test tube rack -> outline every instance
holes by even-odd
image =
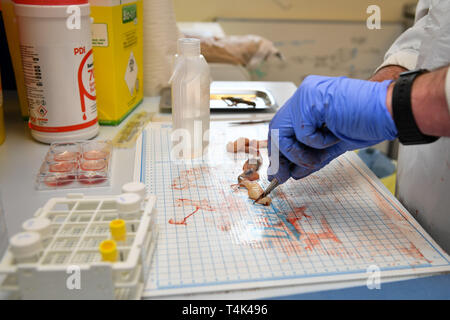
[[[9,292],[11,297],[22,299],[114,299],[119,300],[140,299],[147,279],[157,238],[158,229],[156,223],[155,196],[149,196],[142,200],[140,216],[126,222],[127,237],[123,244],[118,244],[117,248],[122,259],[116,262],[103,262],[98,248],[102,240],[111,239],[109,223],[118,217],[116,201],[119,196],[85,196],[81,194],[69,194],[64,198],[52,198],[41,208],[36,211],[35,216],[49,219],[51,223],[51,237],[44,242],[43,252],[35,263],[17,263],[9,247],[0,262],[0,290]]]

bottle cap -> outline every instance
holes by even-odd
[[[23,230],[27,232],[35,232],[40,234],[42,240],[44,240],[50,237],[51,237],[52,233],[51,226],[51,222],[49,219],[45,218],[31,218],[33,219],[26,220],[22,225]]]
[[[116,242],[113,240],[105,240],[101,242],[99,246],[99,250],[102,256],[102,261],[112,262],[116,262],[117,260],[118,255]]]
[[[116,203],[119,213],[129,214],[131,213],[135,213],[139,211],[140,211],[141,203],[141,197],[138,195],[134,193],[124,193],[117,197]]]
[[[115,241],[125,241],[126,239],[126,224],[124,220],[120,219],[117,219],[110,222],[110,230],[112,237]]]
[[[178,40],[178,53],[182,55],[188,55],[193,56],[202,54],[201,53],[201,51],[200,40],[195,38],[182,38]]]
[[[25,258],[33,256],[40,253],[43,249],[42,243],[41,241],[41,237],[39,233],[33,232],[22,232],[13,236],[10,240],[10,249],[13,254],[15,258]]]
[[[138,182],[131,182],[124,185],[123,184],[122,191],[124,193],[132,193],[137,194],[142,198],[140,199],[145,199],[146,194],[145,185],[144,183]]]

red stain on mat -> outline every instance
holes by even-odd
[[[215,209],[209,205],[209,203],[205,200],[199,201],[195,201],[188,199],[177,199],[177,205],[178,207],[185,206],[191,206],[195,207],[195,210],[191,213],[185,217],[181,221],[177,221],[172,218],[168,221],[169,224],[180,225],[187,225],[186,220],[192,216],[200,210],[213,211],[215,211]]]
[[[205,186],[199,185],[199,181],[203,180],[203,174],[210,174],[210,167],[197,167],[199,168],[194,168],[182,171],[181,170],[180,176],[173,179],[171,186],[173,190],[186,190],[191,187],[202,188],[208,188]]]
[[[400,251],[405,254],[412,258],[417,260],[418,263],[422,262],[420,261],[425,261],[429,263],[433,262],[429,260],[424,257],[424,256],[420,251],[414,244],[410,243],[410,247],[408,248],[401,248]]]
[[[295,223],[303,218],[304,217],[309,218],[312,216],[307,215],[305,212],[307,208],[306,206],[300,206],[302,207],[294,208],[294,211],[289,213],[287,219],[287,221],[293,225],[295,228]]]
[[[321,223],[323,231],[324,232],[316,233],[303,233],[303,237],[305,241],[309,245],[304,249],[308,250],[312,250],[315,247],[320,245],[322,240],[330,240],[336,243],[340,244],[342,243],[335,234],[328,223],[326,219],[327,218],[322,217],[321,219]]]

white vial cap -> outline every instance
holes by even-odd
[[[22,232],[13,236],[10,240],[10,249],[16,259],[31,257],[40,253],[43,249],[41,238],[39,234],[35,232]]]
[[[124,193],[117,197],[116,203],[119,213],[128,214],[136,213],[136,212],[140,211],[141,205],[141,197],[138,195],[134,193]]]
[[[178,53],[181,55],[186,55],[193,56],[200,55],[201,51],[200,40],[195,38],[182,38],[178,40]]]
[[[26,220],[22,225],[23,230],[27,232],[36,232],[40,234],[42,240],[44,240],[50,237],[51,237],[52,232],[51,227],[51,222],[49,219],[45,218],[31,218],[33,219]]]
[[[144,183],[138,182],[131,182],[122,186],[122,192],[125,193],[132,193],[137,194],[142,198],[140,199],[145,199],[146,194],[145,185]]]

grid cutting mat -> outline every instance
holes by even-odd
[[[237,177],[242,171],[245,155],[234,155],[226,152],[225,143],[244,135],[250,139],[267,137],[267,125],[230,127],[226,124],[211,123],[210,159],[199,161],[178,161],[171,159],[170,126],[150,124],[138,142],[135,176],[147,185],[149,192],[157,196],[158,223],[161,229],[153,266],[144,296],[161,296],[175,294],[228,290],[358,279],[367,279],[369,270],[379,270],[381,277],[405,276],[450,271],[450,259],[391,194],[382,185],[353,152],[343,155],[315,174],[298,181],[290,180],[272,193],[272,204],[268,207],[253,205],[246,191],[236,187]],[[263,154],[265,165],[260,171],[262,185],[266,186],[267,153]]]

